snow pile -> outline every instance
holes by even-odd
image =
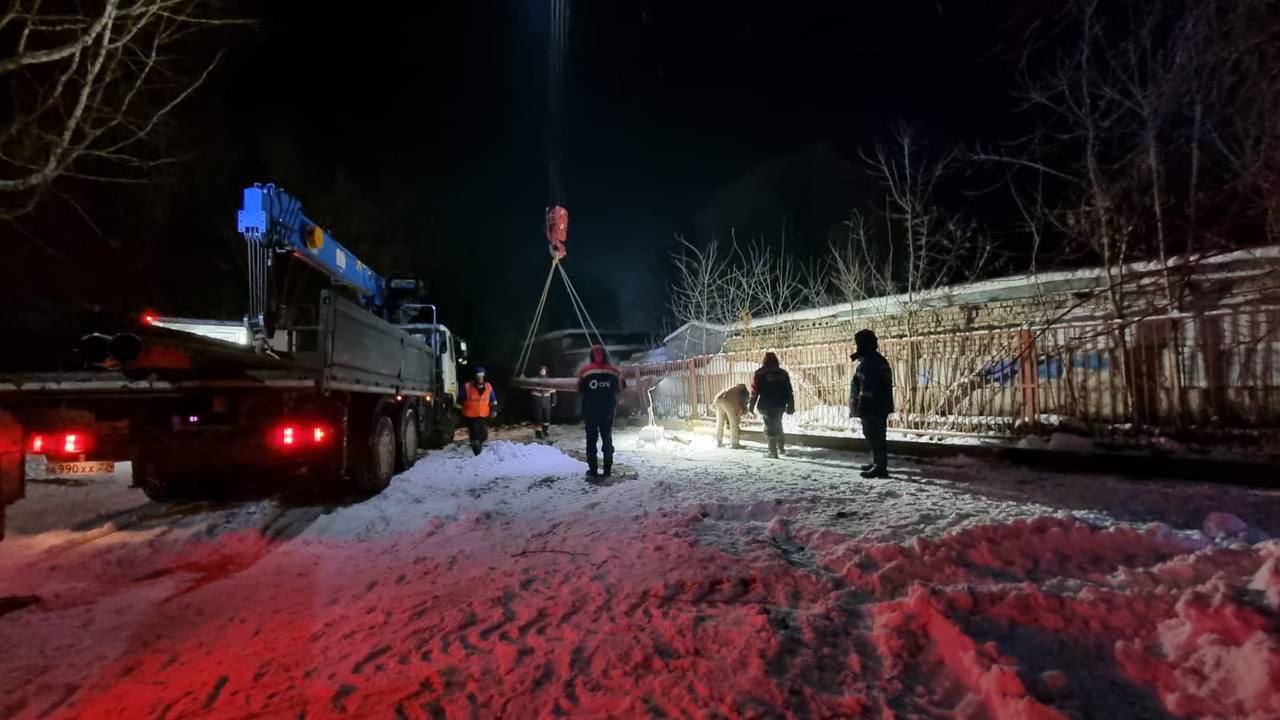
[[[910,595],[901,602],[881,604],[875,608],[873,639],[884,665],[885,683],[892,693],[901,693],[909,681],[908,662],[921,661],[916,650],[924,640],[924,662],[938,665],[928,673],[944,679],[948,674],[962,690],[961,699],[954,708],[959,717],[984,716],[1033,720],[1057,720],[1066,716],[1032,698],[1019,676],[1016,661],[1001,655],[998,650],[988,646],[981,646],[956,623],[923,586],[915,586]]]
[[[1248,524],[1240,518],[1229,513],[1215,511],[1208,515],[1203,525],[1203,532],[1210,537],[1217,539],[1245,535],[1249,529]]]
[[[489,478],[510,474],[532,475],[536,474],[581,473],[585,468],[584,464],[569,457],[556,448],[541,444],[528,444],[496,439],[488,444],[479,456],[474,456],[466,445],[456,445],[418,463],[406,473],[396,479],[400,481],[447,481],[446,475],[457,479],[474,478]],[[442,457],[446,462],[438,462]]]
[[[971,528],[933,540],[921,538],[910,544],[839,542],[828,533],[810,534],[823,565],[875,599],[873,636],[888,679],[907,685],[913,675],[953,677],[963,698],[956,707],[963,717],[978,710],[994,717],[1063,717],[1060,711],[1081,712],[1080,703],[1108,701],[1104,698],[1061,698],[1065,688],[1075,685],[1085,692],[1101,674],[1153,691],[1167,711],[1179,717],[1280,717],[1280,622],[1275,601],[1280,598],[1280,544],[1214,545],[1200,533],[1179,533],[1164,527],[1097,529],[1069,518],[1044,518]],[[1065,643],[1081,643],[1080,661],[1043,669],[1043,649]],[[1061,661],[1071,661],[1072,653],[1058,653]]]
[[[394,478],[388,489],[367,501],[340,509],[314,523],[308,530],[309,537],[370,539],[379,536],[414,531],[426,524],[429,518],[455,518],[464,499],[474,499],[493,491],[503,494],[502,482],[537,479],[549,487],[557,476],[582,476],[586,465],[551,446],[497,440],[489,443],[480,455],[475,456],[467,446],[453,446],[422,459],[406,472]]]
[[[1268,552],[1269,558],[1259,569],[1251,580],[1248,588],[1262,594],[1267,605],[1274,611],[1280,611],[1280,544],[1273,542]]]
[[[1051,451],[1060,452],[1083,453],[1087,454],[1095,451],[1094,442],[1089,438],[1067,433],[1058,432],[1051,434],[1047,447]]]
[[[1158,624],[1155,638],[1117,642],[1116,655],[1129,676],[1157,690],[1167,710],[1182,717],[1227,717],[1264,719],[1280,717],[1280,625],[1274,615],[1237,600],[1237,589],[1222,581],[1186,592],[1177,601],[1174,616]]]

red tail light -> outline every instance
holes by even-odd
[[[84,454],[92,447],[94,438],[91,433],[83,431],[70,431],[61,433],[47,434],[39,433],[30,435],[28,439],[28,452],[32,454],[45,454],[68,455]]]
[[[326,446],[330,444],[332,435],[331,426],[324,424],[304,424],[286,423],[275,426],[268,435],[269,444],[279,450],[287,451]]]
[[[85,452],[86,448],[85,436],[75,433],[69,433],[64,435],[63,452],[69,454]]]

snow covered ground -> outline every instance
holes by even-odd
[[[654,448],[620,432],[619,476],[600,484],[584,480],[577,429],[565,428],[555,447],[527,444],[528,432],[504,431],[478,459],[458,447],[430,454],[376,498],[344,507],[297,506],[278,500],[153,505],[120,478],[85,487],[33,485],[26,500],[10,508],[10,534],[0,551],[0,718],[551,717],[1280,717],[1280,540],[1280,492],[1032,471],[964,459],[899,462],[891,479],[864,481],[851,468],[861,456],[797,447],[785,460],[768,461],[758,448],[718,451],[706,436],[681,435]]]

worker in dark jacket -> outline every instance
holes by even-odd
[[[878,339],[871,329],[863,329],[855,334],[855,353],[849,357],[858,364],[851,380],[849,403],[849,418],[861,418],[863,433],[871,448],[872,464],[862,466],[862,478],[879,478],[888,477],[887,460],[887,417],[894,412],[892,370],[887,360],[878,351]]]
[[[535,427],[535,434],[537,439],[549,439],[549,432],[552,409],[556,403],[556,389],[548,387],[541,387],[531,390],[533,404]],[[548,367],[542,364],[539,368],[538,378],[548,378]]]
[[[613,458],[612,427],[619,393],[625,388],[625,383],[618,369],[609,363],[603,345],[594,345],[590,352],[590,361],[578,371],[578,387],[586,433],[586,451],[589,476],[598,477],[597,462],[597,440],[602,440],[603,462],[603,475],[611,476]]]
[[[775,353],[767,352],[764,357],[762,365],[754,374],[749,405],[749,411],[754,413],[758,406],[763,418],[766,436],[769,444],[769,457],[776,458],[781,454],[785,454],[785,437],[782,426],[782,413],[793,414],[795,411],[793,390],[788,372],[782,369]]]
[[[723,436],[726,426],[730,428],[731,434],[731,447],[735,449],[741,449],[740,438],[740,417],[748,411],[750,394],[746,384],[738,384],[723,390],[715,397],[714,404],[717,415],[717,426],[716,437],[717,447],[721,447],[723,443]]]
[[[478,366],[475,370],[475,381],[465,383],[460,390],[458,400],[461,407],[461,414],[468,431],[469,443],[474,455],[479,456],[488,437],[487,419],[496,415],[497,409],[496,395],[492,385],[485,381],[485,368]]]

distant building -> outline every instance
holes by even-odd
[[[863,327],[875,330],[893,367],[896,411],[891,426],[909,432],[953,431],[1007,436],[1019,428],[1054,428],[1094,433],[1112,443],[1154,437],[1160,433],[1193,434],[1199,442],[1216,443],[1227,435],[1274,447],[1280,423],[1280,292],[1274,280],[1280,270],[1280,246],[1273,245],[1202,257],[1170,259],[1167,267],[1152,261],[992,279],[917,293],[878,297],[727,324],[688,322],[669,335],[652,365],[628,365],[623,369],[654,387],[655,412],[664,416],[710,418],[718,390],[750,378],[764,350],[776,352],[791,372],[797,398],[796,424],[842,432],[852,427],[846,409],[854,332]],[[1123,278],[1123,291],[1113,294],[1115,278]]]
[[[705,354],[772,347],[790,347],[852,340],[852,332],[861,327],[874,327],[882,339],[944,335],[951,333],[1110,319],[1114,310],[1105,291],[1109,275],[1104,267],[1011,276],[943,287],[911,296],[900,294],[801,310],[779,315],[752,318],[751,324],[687,322],[663,339],[664,360],[677,360]],[[1280,265],[1280,246],[1268,246],[1212,256],[1189,264],[1177,259],[1171,261],[1172,272],[1186,287],[1184,305],[1191,312],[1221,311],[1225,308],[1274,305],[1279,299],[1272,278]],[[1126,277],[1126,315],[1137,318],[1165,313],[1161,267],[1157,262],[1134,262],[1114,274]]]

